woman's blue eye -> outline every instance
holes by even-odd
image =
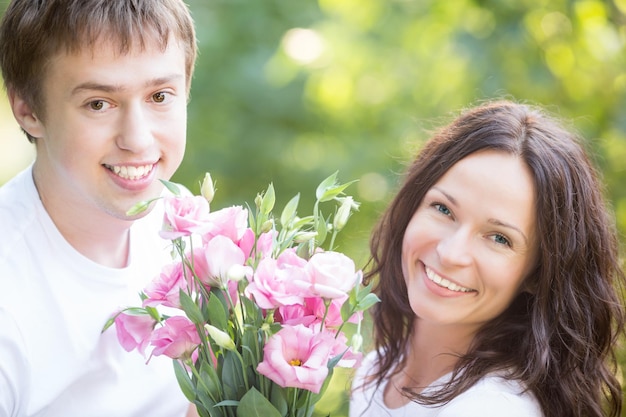
[[[502,244],[507,246],[511,246],[509,240],[504,236],[499,234],[495,234],[497,235],[494,235],[494,241],[499,244]]]
[[[439,203],[435,203],[433,206],[440,212],[443,214],[448,216],[452,214],[451,213],[449,209],[444,205]]]

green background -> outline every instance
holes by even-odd
[[[218,187],[214,208],[252,201],[255,195],[273,181],[280,206],[300,191],[302,209],[310,209],[316,184],[337,170],[341,181],[360,180],[347,191],[363,204],[344,232],[339,247],[362,264],[366,261],[367,240],[371,227],[396,188],[400,174],[431,129],[449,121],[460,109],[494,98],[507,98],[545,106],[552,112],[567,119],[586,138],[593,157],[604,175],[607,196],[614,208],[621,236],[626,232],[626,0],[603,1],[527,0],[188,0],[197,24],[200,50],[189,109],[189,137],[186,158],[174,179],[197,191],[205,170],[210,172]],[[350,372],[338,372],[327,397],[318,407],[319,415],[347,416],[347,390]],[[0,11],[7,5],[0,1]]]

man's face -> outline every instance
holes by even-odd
[[[86,49],[77,54],[61,54],[52,59],[43,83],[44,111],[31,134],[37,138],[37,154],[34,170],[37,188],[48,210],[58,210],[64,206],[85,214],[94,210],[121,219],[126,219],[126,211],[139,201],[157,197],[163,188],[158,179],[169,179],[183,160],[186,138],[186,113],[187,97],[184,48],[171,37],[170,46],[164,51],[149,43],[145,49],[133,48],[126,54],[119,54],[116,45],[101,41],[93,51]]]

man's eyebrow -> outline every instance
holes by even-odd
[[[71,94],[72,96],[84,91],[99,91],[107,93],[111,93],[123,91],[127,88],[120,85],[110,84],[106,84],[92,81],[88,81],[78,85],[72,89]],[[166,76],[151,79],[144,83],[144,87],[154,87],[172,82],[184,78],[183,74],[174,74]]]

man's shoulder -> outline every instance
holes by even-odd
[[[28,183],[29,179],[32,182],[30,175],[30,170],[25,170],[0,187],[0,230],[2,230],[2,239],[0,239],[0,260],[4,257],[6,251],[16,246],[17,242],[28,236],[28,229],[35,219],[37,211],[36,206],[32,193],[37,193],[30,188],[35,186]]]

